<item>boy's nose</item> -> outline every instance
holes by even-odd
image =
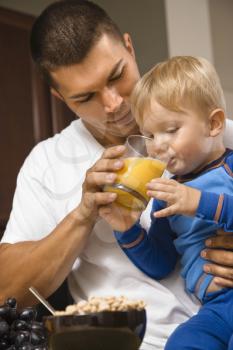
[[[157,157],[160,158],[164,156],[165,152],[167,152],[168,146],[163,137],[157,136],[155,137],[154,137],[152,142],[151,143],[150,147],[150,151],[153,157]]]
[[[123,100],[122,96],[120,96],[120,95],[115,88],[108,88],[108,87],[104,89],[104,90],[101,97],[102,97],[102,102],[106,113],[117,113],[120,108],[122,104]]]

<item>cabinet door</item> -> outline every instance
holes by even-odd
[[[25,159],[35,144],[42,140],[52,136],[67,126],[76,116],[60,101],[51,96],[49,87],[42,79],[36,70],[31,60],[30,49],[29,45],[31,28],[35,18],[32,16],[4,8],[0,7],[0,107],[0,217],[0,237],[4,229],[11,210],[13,196],[16,184],[17,174]]]
[[[36,120],[36,111],[39,109],[34,101],[38,100],[34,93],[38,94],[38,91],[43,91],[43,100],[47,100],[48,105],[44,104],[43,109],[49,111],[49,90],[44,87],[43,83],[36,74],[33,70],[30,56],[29,43],[30,31],[34,18],[31,16],[0,8],[0,95],[0,157],[1,161],[0,170],[0,230],[3,231],[11,209],[13,195],[15,188],[17,174],[25,158],[35,144],[41,139],[50,136],[52,132],[52,127],[51,118],[48,118],[48,112],[45,112],[40,121]],[[43,118],[47,121],[43,124]]]

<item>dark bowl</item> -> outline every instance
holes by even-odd
[[[134,350],[138,349],[143,339],[146,327],[146,312],[144,308],[143,310],[117,311],[106,311],[84,315],[49,316],[44,318],[44,323],[48,333],[49,349],[56,350],[124,350]]]

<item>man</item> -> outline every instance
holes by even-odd
[[[33,284],[46,298],[55,291],[68,275],[71,293],[75,300],[85,299],[92,295],[125,295],[134,299],[143,298],[147,304],[148,323],[146,335],[142,349],[162,349],[167,337],[178,324],[186,320],[197,308],[183,291],[183,287],[177,273],[160,283],[152,280],[136,269],[123,254],[115,241],[110,228],[106,223],[98,218],[98,210],[100,206],[114,201],[114,194],[101,191],[102,186],[115,180],[114,170],[122,167],[123,163],[118,159],[124,151],[123,146],[107,147],[122,144],[129,134],[138,133],[138,129],[130,110],[129,97],[139,76],[131,40],[128,34],[121,35],[117,27],[102,9],[87,1],[72,0],[58,2],[48,7],[37,20],[34,25],[31,38],[32,56],[50,85],[52,93],[65,102],[80,118],[74,122],[60,134],[37,145],[26,160],[18,176],[17,185],[11,216],[2,241],[0,258],[1,270],[0,288],[2,301],[9,295],[16,296],[21,306],[36,302],[27,290]],[[233,281],[225,278],[232,275],[233,253],[221,250],[216,251],[206,251],[206,257],[215,262],[230,267],[208,264],[211,273],[216,274],[223,284],[232,287]],[[233,247],[233,240],[228,237],[221,236],[212,239],[212,245],[228,248]],[[147,211],[141,221],[145,226],[149,224]]]

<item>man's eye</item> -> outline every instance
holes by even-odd
[[[76,100],[77,103],[84,103],[89,101],[94,95],[94,93],[92,93],[86,96],[86,97],[82,99]]]
[[[122,69],[121,72],[114,76],[109,79],[109,82],[111,82],[115,81],[119,79],[123,76],[123,73],[124,69]]]

